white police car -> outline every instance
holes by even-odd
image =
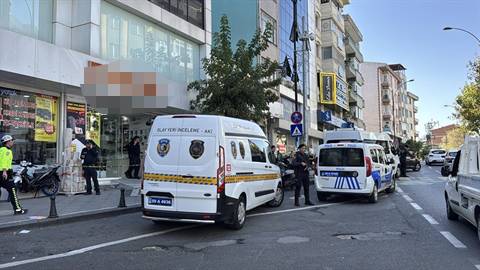
[[[382,146],[374,144],[362,143],[350,143],[340,143],[324,144],[319,147],[315,183],[317,194],[319,201],[324,201],[330,194],[348,194],[366,196],[369,198],[369,202],[374,203],[378,201],[378,192],[385,191],[390,194],[395,191],[396,185],[396,181],[393,176],[392,168],[391,164],[394,160],[388,160]]]

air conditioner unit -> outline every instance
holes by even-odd
[[[278,102],[274,102],[269,105],[270,112],[273,117],[278,118],[283,118],[283,111],[284,105],[282,103]]]

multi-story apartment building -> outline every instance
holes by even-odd
[[[274,26],[274,33],[269,48],[261,54],[261,58],[267,58],[278,61],[281,67],[286,57],[291,67],[293,63],[294,49],[290,37],[293,21],[293,6],[292,1],[263,1],[259,0],[249,1],[232,1],[218,0],[212,2],[213,32],[217,32],[219,28],[219,20],[224,14],[228,16],[232,33],[232,47],[241,39],[249,41],[257,29],[264,29],[268,21]],[[289,152],[295,150],[295,141],[290,135],[291,115],[295,110],[295,92],[291,78],[285,77],[280,86],[276,90],[280,99],[269,107],[272,117],[265,128],[270,141],[276,145],[283,152]],[[307,94],[307,124],[309,128],[309,145],[317,145],[322,137],[322,133],[317,128],[316,114],[318,99],[318,94],[316,84],[316,78],[314,66],[315,52],[306,52],[305,63],[305,76],[303,61],[302,43],[300,40],[297,44],[297,69],[299,80],[297,85],[298,93],[298,110],[303,112],[303,95]],[[299,32],[308,31],[313,26],[314,16],[308,11],[313,11],[313,1],[299,0],[297,6],[297,15]]]
[[[322,106],[318,111],[318,115],[317,119],[320,130],[327,129],[332,129],[340,127],[346,122],[342,119],[348,118],[350,108],[347,81],[347,76],[345,66],[346,57],[345,38],[345,22],[342,13],[343,7],[349,3],[349,0],[321,0],[316,3],[317,13],[317,18],[316,22],[317,32],[317,59],[317,67],[320,96],[320,103]]]
[[[211,39],[211,0],[187,0],[181,1],[163,0],[31,0],[27,1],[0,1],[0,94],[2,114],[0,125],[0,134],[12,134],[16,139],[13,161],[28,160],[38,164],[49,164],[61,162],[65,145],[71,144],[65,138],[72,137],[82,141],[86,138],[92,138],[101,149],[102,163],[101,176],[121,176],[128,165],[128,159],[123,147],[134,136],[141,136],[143,148],[149,131],[147,122],[153,115],[189,111],[188,83],[203,76],[200,61],[209,54]],[[140,73],[134,66],[123,64],[130,60],[143,62],[147,68]],[[86,96],[83,85],[89,85],[95,91]],[[102,77],[95,83],[95,65]],[[93,76],[88,83],[87,73]],[[150,100],[161,101],[161,105]],[[127,98],[129,103],[123,103]]]
[[[382,63],[365,62],[360,64],[360,72],[363,74],[365,81],[363,88],[365,102],[364,119],[367,131],[382,132],[386,132],[390,133],[396,138],[403,141],[410,139],[417,138],[415,125],[419,124],[415,117],[415,109],[416,111],[415,101],[418,101],[418,97],[406,90],[407,80],[405,74],[405,69],[401,64],[389,65]]]
[[[363,61],[363,56],[360,50],[360,42],[364,40],[362,34],[350,15],[342,15],[345,23],[345,37],[344,41],[346,54],[346,77],[348,86],[349,98],[349,103],[350,109],[348,115],[349,120],[354,123],[355,126],[365,130],[365,124],[363,120],[363,110],[365,102],[363,98],[362,88],[364,81],[362,74],[360,73],[359,66]]]

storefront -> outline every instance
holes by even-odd
[[[0,102],[1,106],[0,123],[0,135],[11,134],[15,139],[15,144],[13,148],[13,160],[14,164],[19,164],[22,159],[36,164],[54,164],[57,160],[57,145],[59,116],[58,114],[59,98],[53,94],[48,95],[39,90],[26,91],[13,88],[0,86]]]

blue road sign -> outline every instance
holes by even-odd
[[[296,124],[302,123],[301,122],[303,119],[303,115],[299,112],[293,112],[291,115],[291,121]]]
[[[303,125],[301,124],[292,124],[290,129],[291,133],[291,136],[294,137],[298,137],[302,136],[303,132]]]

